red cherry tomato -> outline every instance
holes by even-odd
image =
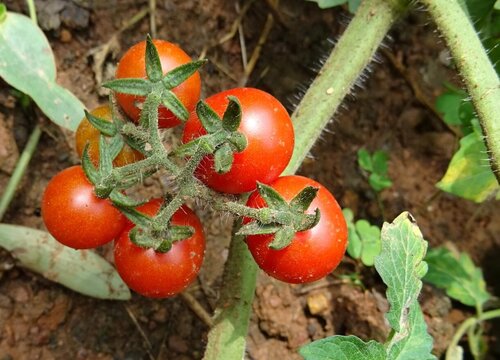
[[[123,231],[125,224],[125,218],[112,204],[108,199],[98,198],[94,193],[94,187],[88,180],[80,166],[73,166],[62,171],[52,178],[48,184],[43,196],[41,209],[44,222],[49,232],[62,244],[77,249],[85,249],[98,247],[115,239]]]
[[[86,144],[89,143],[88,153],[92,162],[97,166],[99,162],[99,146],[100,132],[90,123],[86,117],[84,117],[78,127],[75,134],[76,149],[79,156],[81,159]],[[144,156],[138,151],[125,144],[123,148],[113,161],[113,165],[116,167],[120,167],[129,164],[133,163],[144,158]],[[112,115],[111,110],[107,104],[96,108],[90,112],[91,114],[104,120],[112,121]]]
[[[115,242],[114,255],[117,271],[128,286],[141,295],[153,298],[161,298],[173,296],[183,291],[188,285],[194,281],[202,265],[205,247],[205,239],[201,222],[191,209],[184,205],[172,216],[172,223],[176,225],[185,225],[193,227],[195,231],[194,235],[187,239],[173,243],[172,248],[166,253],[157,252],[153,249],[141,248],[132,243],[129,237],[129,231],[133,227],[129,226]],[[162,199],[154,199],[137,209],[144,214],[152,216],[157,213],[162,203]]]
[[[129,49],[122,57],[117,67],[116,74],[116,79],[127,78],[146,78],[145,57],[146,42],[142,41]],[[179,47],[169,42],[162,40],[152,40],[158,51],[161,62],[163,72],[165,73],[181,65],[191,62],[191,58]],[[200,74],[197,71],[184,82],[172,90],[174,93],[189,111],[193,110],[200,96],[201,86]],[[129,117],[134,121],[138,122],[144,97],[137,96],[126,94],[117,93],[116,98],[118,103]],[[177,118],[166,108],[161,106],[158,114],[160,128],[169,128],[180,124],[182,122]]]
[[[227,96],[236,96],[240,102],[242,110],[242,119],[238,130],[246,136],[248,144],[247,148],[241,152],[234,154],[234,161],[230,171],[224,174],[219,174],[215,172],[213,164],[213,156],[208,156],[203,159],[196,172],[196,176],[210,187],[220,192],[237,194],[255,190],[257,181],[268,184],[277,179],[287,165],[292,155],[294,144],[294,132],[291,120],[286,110],[278,100],[266,92],[252,88],[237,88],[216,94],[205,100],[221,118],[229,102]],[[207,133],[206,132],[196,114],[192,113],[184,128],[183,141],[185,143]]]
[[[259,267],[271,276],[288,283],[304,283],[314,281],[326,276],[338,266],[345,252],[347,243],[347,226],[340,207],[331,193],[322,185],[310,179],[299,176],[285,176],[278,179],[270,185],[287,201],[291,201],[305,186],[312,186],[320,189],[316,197],[308,208],[307,213],[313,213],[315,209],[319,208],[321,215],[319,223],[314,227],[308,230],[296,233],[290,245],[280,250],[274,250],[267,247],[275,235],[251,235],[246,238],[248,247]],[[247,205],[256,209],[268,206],[256,190],[248,200]]]

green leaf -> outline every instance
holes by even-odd
[[[62,245],[55,240],[51,235],[43,231],[15,225],[0,224],[0,245],[9,251],[25,267],[40,274],[48,279],[85,295],[101,299],[129,300],[131,296],[130,292],[113,267],[101,257],[92,251],[88,250],[75,250]]]
[[[239,127],[241,121],[242,113],[240,102],[237,98],[233,96],[229,96],[229,102],[227,107],[223,115],[222,121],[222,125],[225,130],[232,132],[236,131]]]
[[[120,93],[133,95],[138,96],[145,96],[149,94],[152,90],[152,84],[149,80],[145,79],[133,78],[124,78],[122,79],[118,79],[112,80],[102,84],[103,87],[108,88],[116,92]]]
[[[486,290],[486,284],[481,269],[475,266],[471,259],[466,253],[456,254],[445,248],[434,248],[429,251],[426,258],[429,268],[428,272],[424,278],[425,281],[445,290],[450,297],[461,302],[466,305],[480,307],[492,297]]]
[[[348,242],[347,251],[350,256],[355,259],[359,259],[361,257],[362,249],[362,243],[360,238],[356,230],[354,222],[353,223],[354,216],[351,209],[346,208],[341,211],[344,215],[347,224],[348,232]]]
[[[31,97],[42,111],[55,123],[71,130],[75,130],[84,116],[84,105],[70,92],[56,83],[56,70],[54,58],[50,45],[41,29],[35,25],[31,19],[21,14],[7,12],[7,16],[0,24],[0,75],[8,84]]]
[[[367,171],[372,172],[373,170],[372,160],[371,156],[367,150],[365,149],[359,149],[357,153],[358,163],[361,168]]]
[[[382,250],[375,260],[375,268],[388,288],[387,293],[390,309],[386,316],[391,327],[398,333],[403,333],[408,327],[408,312],[411,305],[416,302],[422,287],[421,279],[427,271],[427,264],[423,260],[426,252],[427,246],[418,227],[408,212],[404,212],[391,223],[384,223],[381,234],[382,244]]]
[[[334,336],[315,341],[300,348],[299,353],[303,356],[305,360],[386,360],[386,352],[383,345],[375,341],[365,342],[355,336]]]
[[[324,9],[341,5],[346,3],[349,0],[306,0],[312,2],[316,2],[320,8]]]
[[[204,129],[210,134],[222,129],[221,119],[219,117],[211,107],[203,101],[198,101],[196,108],[196,112],[199,119]]]
[[[372,188],[377,192],[379,192],[383,190],[392,186],[392,182],[386,175],[382,175],[377,173],[371,173],[369,177],[369,183]]]
[[[408,325],[403,334],[396,334],[392,340],[390,345],[387,350],[388,353],[387,360],[405,360],[426,359],[424,360],[437,359],[431,353],[433,346],[433,339],[428,333],[426,324],[418,302],[415,302],[410,306],[408,316]]]
[[[175,117],[185,122],[189,118],[189,113],[184,105],[177,97],[174,93],[168,90],[165,90],[162,95],[162,104],[173,113]]]
[[[0,4],[0,23],[4,21],[6,19],[7,13],[7,8],[5,4],[1,3]]]
[[[436,185],[439,189],[475,202],[481,202],[489,198],[496,192],[498,199],[500,187],[490,167],[487,157],[487,150],[482,140],[481,135],[477,132],[473,132],[460,140],[460,147],[453,157],[444,176]]]
[[[382,175],[386,175],[388,170],[388,164],[389,156],[386,151],[380,150],[378,150],[373,153],[372,160],[373,172]]]
[[[115,124],[114,123],[97,117],[85,110],[85,116],[92,125],[94,127],[99,130],[102,134],[109,136],[113,136],[117,133],[117,129]]]
[[[500,0],[496,0],[496,1],[494,5],[494,9],[496,10],[500,10]]]
[[[223,174],[229,172],[233,163],[234,158],[232,150],[230,144],[224,143],[220,148],[215,151],[214,156],[214,167],[215,171],[219,174]]]
[[[259,182],[257,182],[257,188],[261,196],[267,204],[269,208],[281,210],[288,210],[288,204],[283,198],[276,190],[269,186]]]
[[[176,87],[185,81],[191,76],[203,65],[208,61],[206,60],[200,60],[196,61],[193,61],[175,68],[170,71],[163,77],[162,81],[166,89],[170,90]]]
[[[146,73],[149,79],[153,82],[157,82],[162,79],[163,73],[160,58],[157,49],[153,43],[150,35],[148,35],[146,42],[145,57],[145,61]]]
[[[435,106],[437,111],[441,113],[445,122],[451,125],[461,125],[459,111],[460,107],[464,100],[464,94],[459,93],[450,91],[442,94],[436,100]]]
[[[380,254],[381,248],[381,244],[380,229],[376,226],[372,225],[366,220],[362,219],[357,221],[355,227],[361,241],[362,246],[361,259],[364,265],[369,266],[373,266],[374,264],[375,257]]]

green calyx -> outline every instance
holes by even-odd
[[[238,131],[242,116],[241,106],[238,99],[233,96],[228,96],[229,102],[222,119],[205,102],[201,101],[197,104],[196,112],[201,123],[207,134],[191,141],[181,146],[173,152],[174,156],[192,156],[197,153],[203,153],[203,155],[214,154],[214,168],[217,173],[223,174],[228,172],[231,168],[234,158],[234,153],[241,152],[247,147],[248,143],[245,135]]]
[[[319,221],[321,216],[319,209],[315,210],[314,214],[307,214],[305,213],[316,196],[318,189],[310,186],[305,188],[288,203],[283,198],[277,191],[270,187],[259,182],[257,187],[260,194],[268,206],[267,208],[259,209],[254,221],[244,225],[239,230],[237,235],[252,235],[275,234],[273,241],[269,245],[269,247],[276,250],[282,249],[289,245],[297,232],[308,230],[315,226]]]
[[[145,57],[147,79],[128,78],[112,80],[103,84],[103,86],[119,93],[148,97],[153,95],[159,98],[160,103],[172,112],[176,117],[182,121],[186,121],[189,116],[189,112],[184,105],[172,91],[176,87],[185,81],[197,71],[207,60],[202,60],[194,61],[175,68],[163,75],[160,58],[157,50],[149,34],[146,43],[146,59]],[[142,113],[144,113],[146,119],[149,111],[142,111],[141,115],[141,126],[148,127],[143,118]]]

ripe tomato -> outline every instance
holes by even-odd
[[[129,49],[122,57],[117,67],[116,74],[116,79],[127,78],[146,78],[145,57],[146,42],[142,41]],[[179,47],[169,42],[162,40],[152,40],[158,51],[161,62],[163,72],[165,73],[181,65],[191,62],[191,58]],[[189,111],[193,110],[200,96],[201,86],[200,74],[197,71],[184,82],[172,90],[174,93]],[[140,116],[140,111],[144,98],[138,96],[116,93],[116,100],[130,118],[137,122]],[[169,128],[180,124],[182,122],[177,118],[166,108],[161,106],[158,114],[160,128]]]
[[[141,248],[132,243],[129,237],[129,232],[132,226],[128,226],[115,243],[114,253],[115,263],[118,272],[124,281],[131,289],[144,296],[155,298],[161,298],[173,296],[183,291],[196,277],[202,265],[205,247],[205,238],[201,222],[191,209],[184,205],[172,216],[172,223],[176,225],[185,225],[193,227],[195,231],[194,235],[190,238],[173,243],[172,248],[166,253],[157,252],[153,249]],[[162,199],[153,199],[136,210],[151,216],[157,213],[162,203]]]
[[[255,190],[257,181],[268,184],[277,179],[287,165],[292,155],[294,144],[294,132],[291,120],[286,110],[278,100],[266,92],[252,88],[234,88],[209,97],[206,101],[221,118],[229,102],[227,96],[236,96],[240,102],[242,110],[242,118],[238,131],[244,134],[248,143],[247,148],[241,152],[234,154],[234,161],[230,171],[224,174],[215,173],[213,156],[208,156],[203,159],[196,172],[196,176],[210,187],[220,192],[237,194]],[[206,133],[197,115],[192,113],[185,126],[183,134],[183,142],[186,143]]]
[[[93,164],[97,166],[99,162],[99,144],[100,132],[90,123],[86,117],[84,117],[78,127],[75,134],[76,150],[81,159],[86,144],[89,143],[88,154]],[[122,150],[113,161],[113,165],[116,167],[120,167],[129,164],[133,163],[144,158],[144,156],[138,151],[125,144]],[[108,105],[104,105],[96,108],[90,112],[91,114],[97,117],[112,122],[112,112]]]
[[[268,247],[274,236],[273,234],[267,235],[255,235],[247,236],[246,240],[248,247],[259,267],[271,276],[289,283],[302,283],[315,281],[327,275],[338,266],[345,252],[347,243],[347,226],[339,205],[331,193],[322,185],[310,179],[299,176],[287,176],[279,178],[270,185],[287,201],[291,201],[305,186],[312,186],[320,189],[316,197],[308,208],[307,213],[313,213],[315,209],[319,208],[321,215],[319,223],[314,227],[308,230],[296,233],[290,245],[280,250],[273,250]],[[268,206],[256,190],[246,202],[249,207],[260,208]]]
[[[44,222],[48,230],[58,241],[67,246],[77,249],[85,249],[98,247],[114,239],[122,232],[125,225],[125,218],[112,204],[108,199],[98,198],[94,193],[94,188],[85,175],[81,166],[73,166],[62,171],[52,178],[48,184],[43,196],[41,209]]]

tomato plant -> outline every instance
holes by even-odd
[[[94,165],[97,165],[99,161],[99,141],[100,133],[89,121],[86,117],[84,117],[77,128],[75,135],[76,150],[81,159],[85,147],[87,143],[89,144],[88,151],[89,156]],[[137,161],[145,157],[138,151],[125,144],[123,148],[113,161],[113,165],[117,167],[123,166]],[[108,121],[112,121],[112,113],[110,108],[107,104],[103,106],[100,106],[91,111],[91,114],[101,119]]]
[[[125,217],[112,204],[108,199],[98,198],[94,193],[94,186],[88,181],[83,170],[80,166],[73,166],[62,171],[52,178],[46,188],[43,196],[41,209],[44,222],[47,228],[54,238],[64,245],[77,249],[85,249],[97,247],[110,242],[121,233],[125,225]]]
[[[291,201],[305,186],[311,186],[319,189],[316,196],[308,208],[307,213],[313,213],[316,208],[320,210],[321,216],[317,225],[310,229],[296,233],[291,243],[283,249],[277,250],[271,249],[269,246],[275,235],[253,235],[247,236],[246,241],[249,249],[260,268],[270,275],[282,281],[293,283],[303,283],[317,280],[325,276],[338,266],[345,252],[347,243],[347,226],[339,205],[331,193],[322,185],[308,178],[300,176],[285,176],[279,178],[269,185],[274,189],[287,201]],[[262,208],[268,206],[258,192],[254,192],[247,201],[247,205],[254,208]]]
[[[116,79],[135,78],[146,78],[146,64],[145,60],[146,42],[142,41],[129,49],[122,57],[117,67],[116,74]],[[179,66],[189,63],[191,59],[181,48],[167,41],[161,40],[152,40],[158,51],[163,74]],[[199,73],[197,71],[185,81],[172,90],[189,112],[193,109],[200,96],[201,84]],[[116,93],[117,102],[131,119],[137,122],[139,119],[144,97],[127,94]],[[172,114],[172,112],[162,105],[158,110],[159,122],[159,128],[169,128],[180,124],[182,122]]]
[[[185,225],[193,227],[195,231],[191,237],[180,241],[174,242],[171,249],[165,253],[158,252],[151,248],[145,248],[135,245],[130,239],[129,232],[133,228],[130,224],[115,242],[114,255],[116,268],[124,281],[133,290],[145,296],[157,298],[162,298],[175,295],[185,289],[196,277],[202,265],[205,247],[205,238],[201,222],[191,209],[184,205],[172,216],[171,221],[173,225]],[[154,199],[138,208],[138,211],[147,215],[154,215],[160,209],[162,199]]]
[[[234,96],[240,101],[242,116],[238,130],[246,137],[247,146],[243,151],[234,153],[234,160],[230,170],[226,173],[220,174],[214,170],[214,161],[213,156],[208,156],[203,159],[197,169],[196,176],[213,189],[222,192],[236,194],[252,191],[256,188],[256,182],[269,183],[273,181],[280,175],[287,165],[292,155],[294,144],[294,132],[291,120],[286,110],[278,100],[264,91],[252,88],[235,88],[214,95],[206,99],[206,103],[221,117],[229,104],[228,96]],[[197,114],[192,113],[185,126],[183,136],[183,142],[186,143],[206,133]]]

